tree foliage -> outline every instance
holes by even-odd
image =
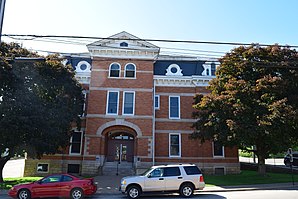
[[[236,146],[245,149],[255,146],[256,150],[255,152],[259,160],[259,174],[265,174],[265,169],[264,160],[272,153],[285,152],[288,148],[297,145],[298,135],[298,55],[296,51],[286,47],[282,47],[275,45],[268,47],[261,47],[253,45],[248,47],[239,47],[234,49],[229,53],[220,59],[220,66],[217,71],[216,78],[211,81],[208,89],[212,92],[205,96],[198,94],[194,100],[194,106],[197,110],[193,114],[196,121],[193,125],[195,130],[191,137],[203,140],[217,140],[225,145]]]
[[[56,55],[45,58],[32,53],[16,44],[9,45],[7,44],[2,44],[1,55],[0,72],[0,127],[1,131],[0,136],[0,150],[1,154],[7,147],[10,151],[10,156],[26,151],[29,156],[38,158],[45,154],[53,154],[59,152],[65,147],[69,145],[71,125],[74,121],[80,124],[79,116],[82,112],[83,98],[81,85],[76,81],[72,69],[63,65]],[[15,57],[25,56],[36,57],[35,59],[16,59]],[[0,163],[6,163],[2,157]],[[1,174],[4,165],[0,165]],[[3,176],[0,176],[1,181]]]

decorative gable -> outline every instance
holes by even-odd
[[[92,57],[99,57],[120,58],[124,58],[147,59],[156,59],[159,53],[160,48],[135,36],[124,31],[105,39],[103,39],[87,45],[87,47]]]

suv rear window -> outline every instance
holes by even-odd
[[[185,166],[183,167],[187,175],[194,175],[201,174],[201,173],[200,169],[196,166]]]

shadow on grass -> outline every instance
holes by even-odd
[[[292,181],[292,175],[290,174],[276,173],[269,173],[268,172],[266,176],[262,176],[260,175],[255,171],[248,171],[244,170],[246,171],[241,171],[241,173],[240,174],[230,175],[224,175],[220,176],[212,175],[206,175],[204,176],[205,182],[208,186],[233,186],[246,185],[263,184],[284,183],[291,183]],[[294,183],[296,179],[297,181],[298,179],[298,175],[296,174],[297,175],[293,175]]]

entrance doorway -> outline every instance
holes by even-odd
[[[122,133],[117,132],[119,133],[114,133],[109,135],[108,139],[107,156],[107,161],[110,162],[133,162],[134,154],[133,156],[134,150],[134,136],[131,135],[127,133]]]

